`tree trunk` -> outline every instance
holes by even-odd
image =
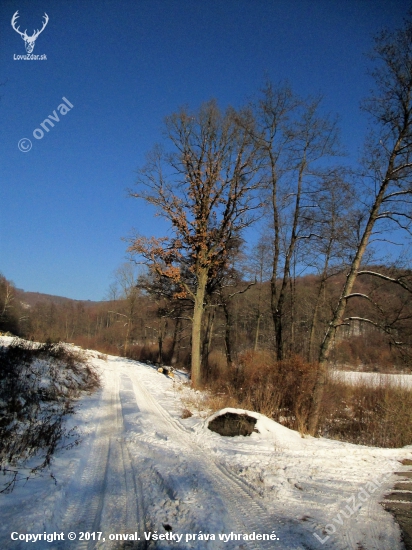
[[[233,358],[231,342],[231,321],[230,314],[227,302],[223,299],[223,308],[225,316],[226,323],[225,324],[225,349],[228,368],[233,364]]]
[[[377,194],[361,239],[351,266],[342,292],[332,320],[329,325],[320,349],[318,372],[312,396],[311,410],[308,419],[308,430],[311,435],[315,435],[318,429],[319,419],[325,384],[327,377],[327,363],[337,328],[341,325],[345,312],[347,301],[347,297],[351,292],[357,277],[361,262],[369,241],[375,223],[378,218],[380,209],[387,189],[392,179],[393,169],[397,153],[402,141],[399,137],[388,162],[388,168],[384,179]]]
[[[322,278],[318,293],[317,299],[315,305],[311,322],[310,334],[309,341],[308,358],[309,362],[313,362],[315,360],[314,353],[314,346],[315,340],[316,326],[318,318],[318,311],[319,313],[321,295],[324,287],[325,280]]]
[[[167,328],[167,323],[162,319],[161,319],[159,324],[158,341],[158,361],[160,365],[163,365],[163,343]]]
[[[215,307],[212,307],[209,311],[207,318],[207,323],[203,341],[202,350],[202,363],[208,370],[208,358],[210,353],[211,345],[213,334],[214,321],[215,315]]]
[[[255,353],[258,349],[259,344],[260,328],[261,315],[260,310],[260,304],[258,308],[257,319],[255,335],[254,349]]]
[[[332,240],[330,240],[328,245],[326,257],[321,280],[313,313],[311,324],[309,343],[308,359],[311,363],[315,360],[314,353],[314,346],[315,340],[316,326],[318,319],[318,315],[320,307],[321,299],[326,283],[329,264],[329,260],[332,246]]]
[[[271,310],[275,329],[276,343],[278,343],[278,335],[281,334],[281,316],[279,315],[278,304],[278,290],[277,286],[278,268],[280,252],[280,217],[278,207],[278,184],[276,170],[276,164],[270,149],[269,151],[272,174],[272,199],[273,219],[274,229],[273,252],[273,258],[271,282]],[[281,354],[281,353],[277,345],[277,355]]]
[[[210,324],[208,328],[208,335],[206,353],[206,359],[208,359],[210,352],[212,343],[213,333],[214,324],[215,316],[215,311],[214,309],[212,316]]]
[[[275,327],[275,333],[277,356],[278,360],[284,360],[284,345],[283,326],[284,306],[286,299],[287,286],[289,281],[292,257],[294,253],[297,240],[297,231],[300,213],[300,201],[301,197],[303,176],[306,166],[306,158],[304,154],[299,169],[297,188],[291,233],[290,240],[286,254],[283,273],[283,278],[280,290],[277,296],[277,300],[273,301],[273,291],[272,294],[272,311]]]
[[[192,386],[196,388],[200,386],[202,380],[201,363],[201,336],[202,322],[204,310],[204,302],[207,279],[207,271],[203,268],[198,275],[197,280],[198,284],[194,302],[194,307],[192,324],[191,353],[191,378]]]
[[[290,316],[291,320],[290,339],[290,354],[296,353],[295,344],[295,309],[296,279],[294,274],[290,281],[291,303],[291,312]]]
[[[124,357],[127,357],[128,349],[129,336],[130,326],[128,321],[127,326],[127,328],[125,337],[124,348]]]
[[[175,321],[175,325],[173,335],[172,345],[170,353],[170,361],[173,366],[177,361],[177,358],[175,353],[176,349],[177,340],[180,327],[180,320],[178,317]]]

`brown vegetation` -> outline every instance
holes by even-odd
[[[283,361],[276,360],[270,304],[270,284],[258,282],[245,293],[236,293],[230,301],[230,335],[233,361],[229,364],[226,349],[228,318],[218,305],[206,309],[207,317],[213,311],[213,324],[206,322],[202,332],[210,347],[205,347],[204,385],[211,391],[208,405],[215,410],[228,406],[254,410],[301,432],[306,433],[311,396],[316,376],[317,363],[308,363],[311,314],[316,300],[321,279],[312,275],[295,279],[294,314],[285,325],[285,340],[291,356]],[[166,317],[164,304],[143,290],[138,290],[133,316],[127,317],[130,324],[128,345],[125,351],[126,326],[123,317],[129,310],[126,296],[99,303],[48,300],[24,309],[24,317],[17,326],[20,334],[42,341],[51,338],[56,341],[65,339],[89,349],[96,349],[105,354],[124,355],[136,360],[185,368],[190,368],[190,323],[180,308],[178,320],[174,318],[175,312],[171,307]],[[382,446],[398,446],[412,443],[408,428],[412,423],[409,413],[412,395],[410,391],[384,386],[377,388],[349,386],[328,378],[322,405],[318,434],[358,443]],[[409,355],[411,330],[409,316],[404,314],[405,319],[397,321],[398,332],[409,345],[400,348],[391,344],[390,335],[374,326],[358,323],[343,327],[338,333],[330,359],[330,366],[377,372],[411,372]],[[376,286],[376,280],[364,276],[358,291],[370,294],[383,305],[382,311],[364,310],[369,317],[378,319],[378,315],[388,319],[395,318],[402,290],[384,281]],[[337,275],[324,284],[315,333],[320,337],[327,321],[327,312],[341,284],[341,275]],[[409,273],[399,271],[391,275],[409,277]],[[410,310],[412,303],[403,305],[404,313]],[[18,300],[24,303],[24,293],[18,292]],[[259,328],[256,351],[256,328],[259,320]],[[159,337],[162,343],[162,356],[159,355]]]
[[[305,363],[298,357],[279,362],[268,352],[250,352],[243,353],[239,358],[238,367],[214,378],[208,386],[211,395],[205,404],[213,410],[228,407],[240,408],[259,412],[280,423],[303,434],[307,433],[307,420],[310,413],[310,405],[316,374],[317,365]],[[332,376],[328,378],[323,398],[319,426],[317,435],[358,444],[380,447],[401,447],[412,444],[412,389],[389,383],[388,379],[381,379],[376,388],[366,383],[348,384]]]

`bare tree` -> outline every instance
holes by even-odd
[[[223,114],[214,101],[210,101],[193,113],[184,108],[166,119],[166,132],[174,150],[168,153],[157,146],[149,156],[147,165],[139,172],[138,191],[129,193],[134,197],[141,198],[156,207],[159,214],[168,220],[173,236],[162,238],[148,238],[137,235],[131,240],[129,252],[140,256],[154,272],[171,279],[179,288],[176,296],[191,300],[193,304],[191,350],[191,368],[192,384],[197,387],[201,381],[201,333],[207,286],[227,261],[228,243],[254,221],[253,211],[260,206],[254,194],[258,186],[256,147],[249,134],[238,121],[248,115],[229,109]]]
[[[20,304],[16,298],[16,290],[14,284],[8,280],[0,273],[0,331],[10,331],[15,334],[19,334],[19,327],[20,323],[25,317],[22,313],[22,309]]]
[[[309,432],[316,434],[327,371],[327,363],[337,328],[351,319],[345,320],[345,313],[348,302],[353,298],[353,288],[357,278],[362,272],[362,262],[368,246],[374,240],[388,240],[393,226],[411,236],[412,171],[412,19],[408,18],[401,29],[394,32],[384,31],[376,36],[373,57],[377,64],[372,74],[376,84],[376,91],[363,106],[371,116],[374,123],[374,128],[368,140],[363,163],[365,176],[359,184],[366,188],[363,199],[366,209],[366,215],[359,232],[359,241],[332,319],[326,332],[320,351],[320,365],[312,401],[312,408],[309,420]],[[404,286],[408,293],[411,289],[398,277],[393,283]],[[367,274],[380,278],[386,276],[373,271]],[[369,322],[366,318],[359,317],[356,321]],[[364,300],[370,300],[365,295]]]
[[[319,273],[319,283],[310,321],[309,338],[307,356],[309,361],[317,361],[319,353],[320,341],[318,336],[320,329],[318,325],[320,320],[323,333],[330,316],[322,319],[320,318],[327,282],[334,276],[338,275],[349,265],[356,246],[354,234],[358,220],[358,213],[356,207],[356,194],[353,184],[352,175],[340,168],[325,175],[314,189],[311,199],[304,210],[303,216],[310,219],[313,235],[310,248],[306,254],[305,263]]]
[[[8,313],[12,306],[14,301],[15,295],[14,288],[11,282],[7,280],[4,276],[0,275],[1,294],[0,299],[1,300],[0,305],[0,322],[4,323],[8,316]]]
[[[269,83],[263,90],[262,99],[253,107],[256,123],[252,130],[252,134],[262,156],[264,167],[264,179],[270,198],[270,212],[273,230],[273,264],[271,282],[271,305],[275,331],[277,358],[282,359],[285,353],[284,339],[285,311],[288,288],[292,283],[291,274],[299,247],[313,237],[307,217],[303,216],[311,199],[315,183],[319,177],[323,177],[325,169],[321,167],[323,162],[339,154],[336,122],[321,114],[321,98],[304,100],[297,98],[287,86],[275,88]]]
[[[249,263],[247,270],[250,274],[257,284],[256,320],[253,350],[257,351],[259,347],[259,343],[262,317],[263,317],[263,306],[262,299],[263,283],[270,280],[271,270],[271,251],[272,253],[271,238],[269,231],[261,235],[258,241],[251,251],[248,259]]]
[[[233,305],[239,295],[246,293],[257,281],[247,282],[243,281],[241,263],[243,258],[241,248],[242,243],[238,240],[230,244],[230,248],[228,256],[228,264],[216,282],[216,290],[218,297],[218,304],[222,307],[224,315],[225,321],[224,339],[227,364],[230,368],[233,364],[234,360],[233,331]]]
[[[115,282],[110,285],[109,294],[114,301],[119,297],[125,307],[123,311],[108,311],[112,314],[117,317],[118,322],[125,326],[124,335],[123,352],[126,357],[129,348],[130,340],[133,334],[138,308],[138,300],[140,295],[140,291],[137,285],[138,277],[135,266],[130,263],[125,263],[115,270]]]
[[[170,355],[171,362],[176,362],[173,358],[175,353],[178,337],[181,331],[181,322],[184,317],[184,310],[187,305],[184,300],[179,300],[174,297],[178,289],[171,279],[153,272],[149,272],[139,276],[137,284],[138,288],[143,290],[155,305],[155,317],[151,323],[153,329],[157,332],[158,348],[158,354],[157,361],[162,365],[164,360],[164,340],[167,335],[170,323],[174,321],[174,327]]]

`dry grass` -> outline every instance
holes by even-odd
[[[412,444],[412,391],[404,386],[394,384],[385,379],[381,379],[375,387],[360,381],[355,385],[346,384],[342,381],[331,378],[328,382],[324,398],[322,415],[320,427],[322,435],[359,444],[386,447],[397,448]]]
[[[304,433],[309,409],[310,399],[315,377],[316,367],[303,361],[298,357],[293,357],[288,360],[277,362],[270,352],[259,352],[247,351],[240,355],[236,365],[230,369],[220,367],[220,373],[224,372],[220,378],[214,377],[208,386],[211,391],[211,396],[208,400],[209,407],[215,410],[226,407],[242,408],[259,412],[277,421],[281,421],[289,427]]]
[[[393,373],[397,372],[402,373],[412,373],[410,358],[401,355],[397,349],[389,346],[389,342],[384,338],[380,332],[376,331],[360,336],[354,336],[349,339],[338,342],[332,352],[331,357],[331,361],[340,368],[346,368],[353,371],[355,367],[359,370],[367,372]]]
[[[221,409],[229,407],[235,408],[239,408],[239,403],[234,395],[230,395],[225,393],[221,393],[215,394],[211,392],[207,394],[207,398],[204,400],[204,404],[207,408],[209,410],[213,413]]]
[[[114,355],[116,356],[121,355],[121,346],[115,343],[108,341],[103,338],[95,336],[89,337],[81,335],[76,335],[71,340],[75,345],[79,346],[84,349],[95,350],[107,355]]]
[[[207,386],[208,391],[201,405],[213,412],[226,407],[242,408],[259,412],[305,435],[317,365],[305,363],[299,356],[278,363],[270,352],[257,352],[247,351],[239,356],[236,366],[229,370],[217,356],[213,357],[214,364],[209,371],[210,376]],[[319,434],[326,437],[371,446],[397,448],[412,444],[412,391],[399,385],[393,385],[383,377],[375,387],[360,381],[356,385],[330,378],[327,383],[323,403]]]

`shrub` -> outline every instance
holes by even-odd
[[[292,429],[304,432],[309,410],[310,399],[315,379],[316,365],[305,363],[298,355],[283,361],[276,361],[272,353],[265,351],[255,351],[248,350],[239,355],[236,364],[230,368],[219,365],[219,371],[220,375],[209,383],[210,388],[214,394],[224,392],[228,401],[233,406],[237,406],[259,412],[275,420],[280,421]]]
[[[282,361],[276,361],[271,353],[266,351],[255,352],[250,350],[239,355],[236,365],[231,368],[219,366],[220,375],[208,382],[211,393],[207,403],[212,410],[228,407],[242,408],[259,412],[292,429],[305,433],[317,366],[305,362],[298,356]],[[327,382],[324,394],[319,429],[319,435],[358,444],[382,447],[401,447],[412,444],[412,391],[405,387],[390,384],[387,379],[382,379],[376,388],[361,381],[355,385],[346,383],[331,376]]]
[[[412,391],[405,387],[393,384],[383,379],[374,387],[364,382],[359,382],[355,385],[347,384],[340,380],[330,379],[326,387],[320,426],[320,433],[328,438],[339,439],[353,443],[372,446],[397,448],[412,444]]]
[[[16,339],[7,347],[0,347],[0,455],[0,471],[7,475],[2,491],[12,490],[16,481],[21,477],[22,468],[30,461],[27,478],[50,464],[51,458],[59,443],[64,440],[64,447],[76,444],[76,434],[66,431],[63,421],[66,416],[73,413],[73,400],[84,390],[93,391],[99,384],[98,377],[79,352],[73,351],[62,345],[50,343],[40,344]]]

